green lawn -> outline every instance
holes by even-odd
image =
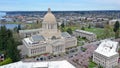
[[[78,40],[77,45],[80,46],[84,45],[84,42],[83,41],[79,41]]]
[[[77,29],[78,28],[73,26],[71,27],[65,27],[65,31],[66,30],[69,28],[71,28],[73,31]]]
[[[104,29],[102,28],[92,28],[88,29],[90,28],[85,28],[85,32],[86,31],[92,32],[98,35],[103,32],[104,32]]]
[[[97,64],[91,61],[90,60],[88,67],[89,68],[93,68],[97,66]]]
[[[78,37],[77,38],[77,45],[80,46],[84,45],[84,42],[88,40]]]
[[[103,39],[107,37],[105,34],[105,29],[104,28],[100,28],[92,27],[91,28],[85,27],[85,31],[91,32],[96,34],[97,35],[97,39]],[[73,29],[71,30],[73,31],[77,29],[80,29],[81,31],[81,28],[77,26],[65,26],[64,31],[65,31],[69,28]],[[107,38],[111,37],[114,37],[114,32],[112,31],[109,33],[112,35]]]
[[[86,26],[85,31],[92,32],[96,34],[98,39],[101,39],[103,37],[104,33],[104,28],[87,28]],[[81,29],[80,30],[82,29],[80,27],[72,26],[66,26],[64,29],[65,31],[69,28],[73,29],[71,30],[73,31],[77,29]]]
[[[97,38],[101,38],[104,34],[104,28],[92,28],[88,29],[90,28],[85,28],[85,31],[87,31],[95,33],[97,36]]]
[[[7,24],[23,24],[20,22],[7,22]]]
[[[0,62],[0,66],[5,65],[11,63],[12,63],[12,59],[10,58],[5,59],[4,61]]]
[[[73,31],[77,29],[80,29],[80,27],[74,26],[65,26],[64,30],[66,31],[68,28],[71,28],[72,30]]]

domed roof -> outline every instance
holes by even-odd
[[[56,18],[55,17],[51,12],[50,8],[48,8],[48,12],[47,13],[44,17],[43,23],[56,23]]]

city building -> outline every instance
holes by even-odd
[[[120,24],[120,19],[114,19],[109,21],[109,25],[114,26],[114,25],[117,20]]]
[[[93,56],[93,61],[99,65],[103,66],[105,68],[114,68],[117,64],[118,66],[118,61],[119,55],[117,51],[118,49],[118,42],[113,41],[109,40],[103,40],[96,50],[94,51]]]
[[[0,67],[1,68],[75,68],[75,66],[74,66],[67,61],[65,60],[61,60],[63,61],[54,61],[40,62],[23,62],[21,61],[9,64],[1,66]]]
[[[57,24],[55,16],[52,14],[50,8],[49,8],[47,13],[44,17],[42,24],[42,28],[38,29],[26,30],[20,30],[19,32],[21,37],[24,37],[23,41],[22,39],[23,43],[23,47],[22,49],[24,52],[23,53],[29,56],[29,57],[39,55],[48,53],[53,54],[60,54],[65,52],[67,48],[73,47],[77,46],[77,39],[69,34],[70,33],[65,32],[61,32],[61,31],[57,29]],[[28,38],[25,38],[26,37]]]
[[[79,37],[84,37],[88,40],[91,41],[95,41],[96,39],[96,34],[94,34],[94,33],[82,30],[78,30],[78,29],[74,31],[74,34],[76,37],[81,36]]]

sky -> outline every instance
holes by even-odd
[[[73,11],[71,10],[76,11],[92,10],[120,10],[120,0],[0,0],[0,11],[47,11],[48,8],[50,8],[54,11]]]

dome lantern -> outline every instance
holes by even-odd
[[[48,13],[51,13],[51,9],[49,7],[48,9]]]
[[[43,23],[47,23],[51,24],[56,23],[56,19],[54,15],[52,13],[50,8],[48,8],[48,11],[46,15],[44,16]]]

